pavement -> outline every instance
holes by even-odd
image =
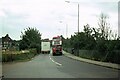
[[[64,55],[70,58],[84,62],[86,62],[92,64],[98,65],[106,67],[120,70],[120,65],[118,64],[105,62],[96,61],[92,60],[79,57],[76,56],[71,54],[72,53],[69,53],[65,51],[63,51]]]

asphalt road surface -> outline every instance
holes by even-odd
[[[37,56],[30,61],[22,62],[16,62],[8,63],[4,63],[2,69],[3,67],[3,74],[5,78],[117,78],[118,76],[118,70],[113,69],[100,66],[99,66],[92,64],[81,62],[67,57],[63,55],[61,56],[53,56],[50,54],[41,54]]]

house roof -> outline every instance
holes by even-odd
[[[9,37],[8,33],[5,37],[2,37],[2,41],[6,41],[11,42],[13,40]]]

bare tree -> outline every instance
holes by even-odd
[[[110,25],[107,21],[108,18],[110,18],[106,15],[102,13],[101,13],[98,24],[100,28],[101,36],[103,38],[106,40],[108,40],[110,37],[111,32],[110,27]]]

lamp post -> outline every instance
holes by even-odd
[[[79,2],[78,4],[78,34],[79,32]]]
[[[77,3],[78,5],[78,34],[79,32],[79,3]],[[70,3],[70,1],[66,1],[64,2]],[[75,1],[75,3],[76,3],[76,2]]]
[[[66,40],[67,38],[68,28],[68,24],[66,22]]]
[[[68,24],[66,22],[66,38],[67,40],[68,28]],[[60,23],[63,23],[63,21],[60,21]]]

